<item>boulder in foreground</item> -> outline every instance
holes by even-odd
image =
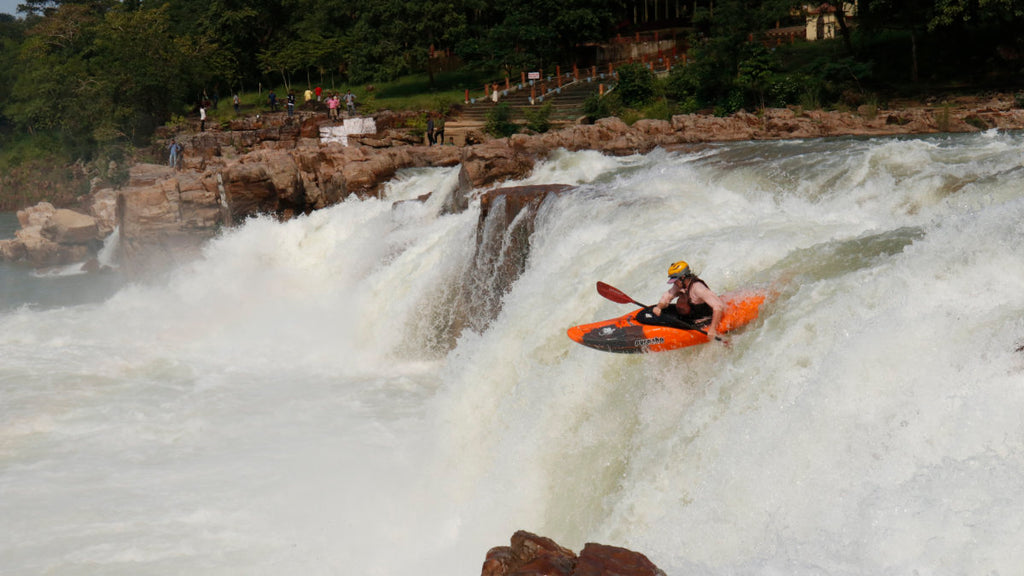
[[[549,539],[520,529],[511,538],[511,545],[495,547],[488,551],[482,569],[481,576],[665,576],[664,572],[655,565],[643,554],[623,548],[600,544],[588,543],[579,555]]]

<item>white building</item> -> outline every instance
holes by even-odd
[[[816,6],[804,5],[804,11],[806,15],[806,39],[810,41],[837,38],[839,28],[833,4],[823,3]],[[843,8],[847,23],[856,15],[857,7],[856,0],[852,2],[843,2]]]

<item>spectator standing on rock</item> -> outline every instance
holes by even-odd
[[[345,96],[345,100],[348,114],[353,115],[356,113],[355,107],[355,95],[349,89]]]
[[[304,93],[304,103],[307,104],[312,101],[313,95],[312,90],[307,87],[307,88]]]
[[[177,155],[178,151],[177,144],[176,140],[172,139],[169,146],[169,157],[168,166],[175,167],[177,163]]]
[[[205,124],[207,115],[206,112],[206,104],[202,103],[199,108],[200,120],[200,132],[205,131]]]
[[[287,112],[289,117],[292,117],[294,115],[294,111],[296,99],[295,96],[294,91],[290,90],[287,96]]]
[[[277,97],[274,91],[270,90],[268,97],[268,101],[271,112],[276,112],[277,108]]]
[[[240,106],[240,98],[237,92],[233,94],[233,104],[234,110],[236,115],[239,114]]]
[[[316,97],[317,102],[321,102],[322,88],[318,85],[314,90]]]
[[[440,145],[444,145],[445,141],[444,139],[445,135],[445,119],[443,115],[438,118],[438,120],[435,131],[435,142]]]
[[[174,147],[174,151],[175,161],[174,168],[181,171],[183,164],[183,145],[179,142],[175,142]]]
[[[435,142],[435,138],[434,129],[435,128],[434,121],[432,116],[428,116],[426,127],[426,131],[428,146],[432,146]]]
[[[336,120],[338,116],[338,112],[339,100],[337,95],[332,95],[328,97],[327,102],[329,113],[329,120]]]

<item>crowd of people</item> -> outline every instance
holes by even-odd
[[[351,117],[356,115],[356,97],[350,89],[344,93],[334,92],[326,93],[319,85],[314,88],[307,88],[303,94],[303,103],[306,108],[327,106],[329,119],[336,120],[341,119],[341,104],[345,105],[346,114]],[[293,116],[297,101],[294,89],[289,91],[285,99],[288,116]],[[278,96],[272,88],[268,93],[267,104],[271,113],[279,110]],[[238,95],[234,94],[235,112],[238,113]]]
[[[326,106],[329,120],[341,120],[343,103],[346,117],[352,117],[357,115],[356,97],[350,89],[343,93],[332,91],[327,93],[319,85],[314,88],[307,88],[303,93],[303,104],[305,108],[319,109]],[[445,145],[445,119],[443,115],[428,114],[426,126],[427,146]],[[208,110],[217,108],[219,98],[216,91],[212,99],[204,92],[199,99],[198,112],[200,131],[205,131]],[[172,139],[168,146],[168,166],[181,170],[183,157],[183,147],[181,143]],[[289,117],[293,116],[297,102],[294,90],[289,90],[283,102]],[[267,106],[270,112],[279,112],[281,105],[278,96],[272,88],[267,95]],[[232,105],[235,115],[241,114],[241,98],[238,92],[232,92]],[[453,139],[449,138],[448,145],[454,145]]]

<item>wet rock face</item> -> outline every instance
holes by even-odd
[[[480,214],[477,227],[476,250],[472,266],[469,272],[468,284],[474,288],[468,292],[468,300],[460,307],[467,311],[469,325],[478,331],[484,329],[497,315],[502,297],[526,269],[531,247],[531,241],[535,228],[535,219],[541,206],[548,197],[574,189],[571,185],[555,184],[497,188],[480,195]]]
[[[579,555],[548,538],[524,531],[518,531],[511,537],[511,545],[495,547],[487,552],[481,571],[481,576],[665,576],[664,572],[641,553],[618,547],[588,542]]]

